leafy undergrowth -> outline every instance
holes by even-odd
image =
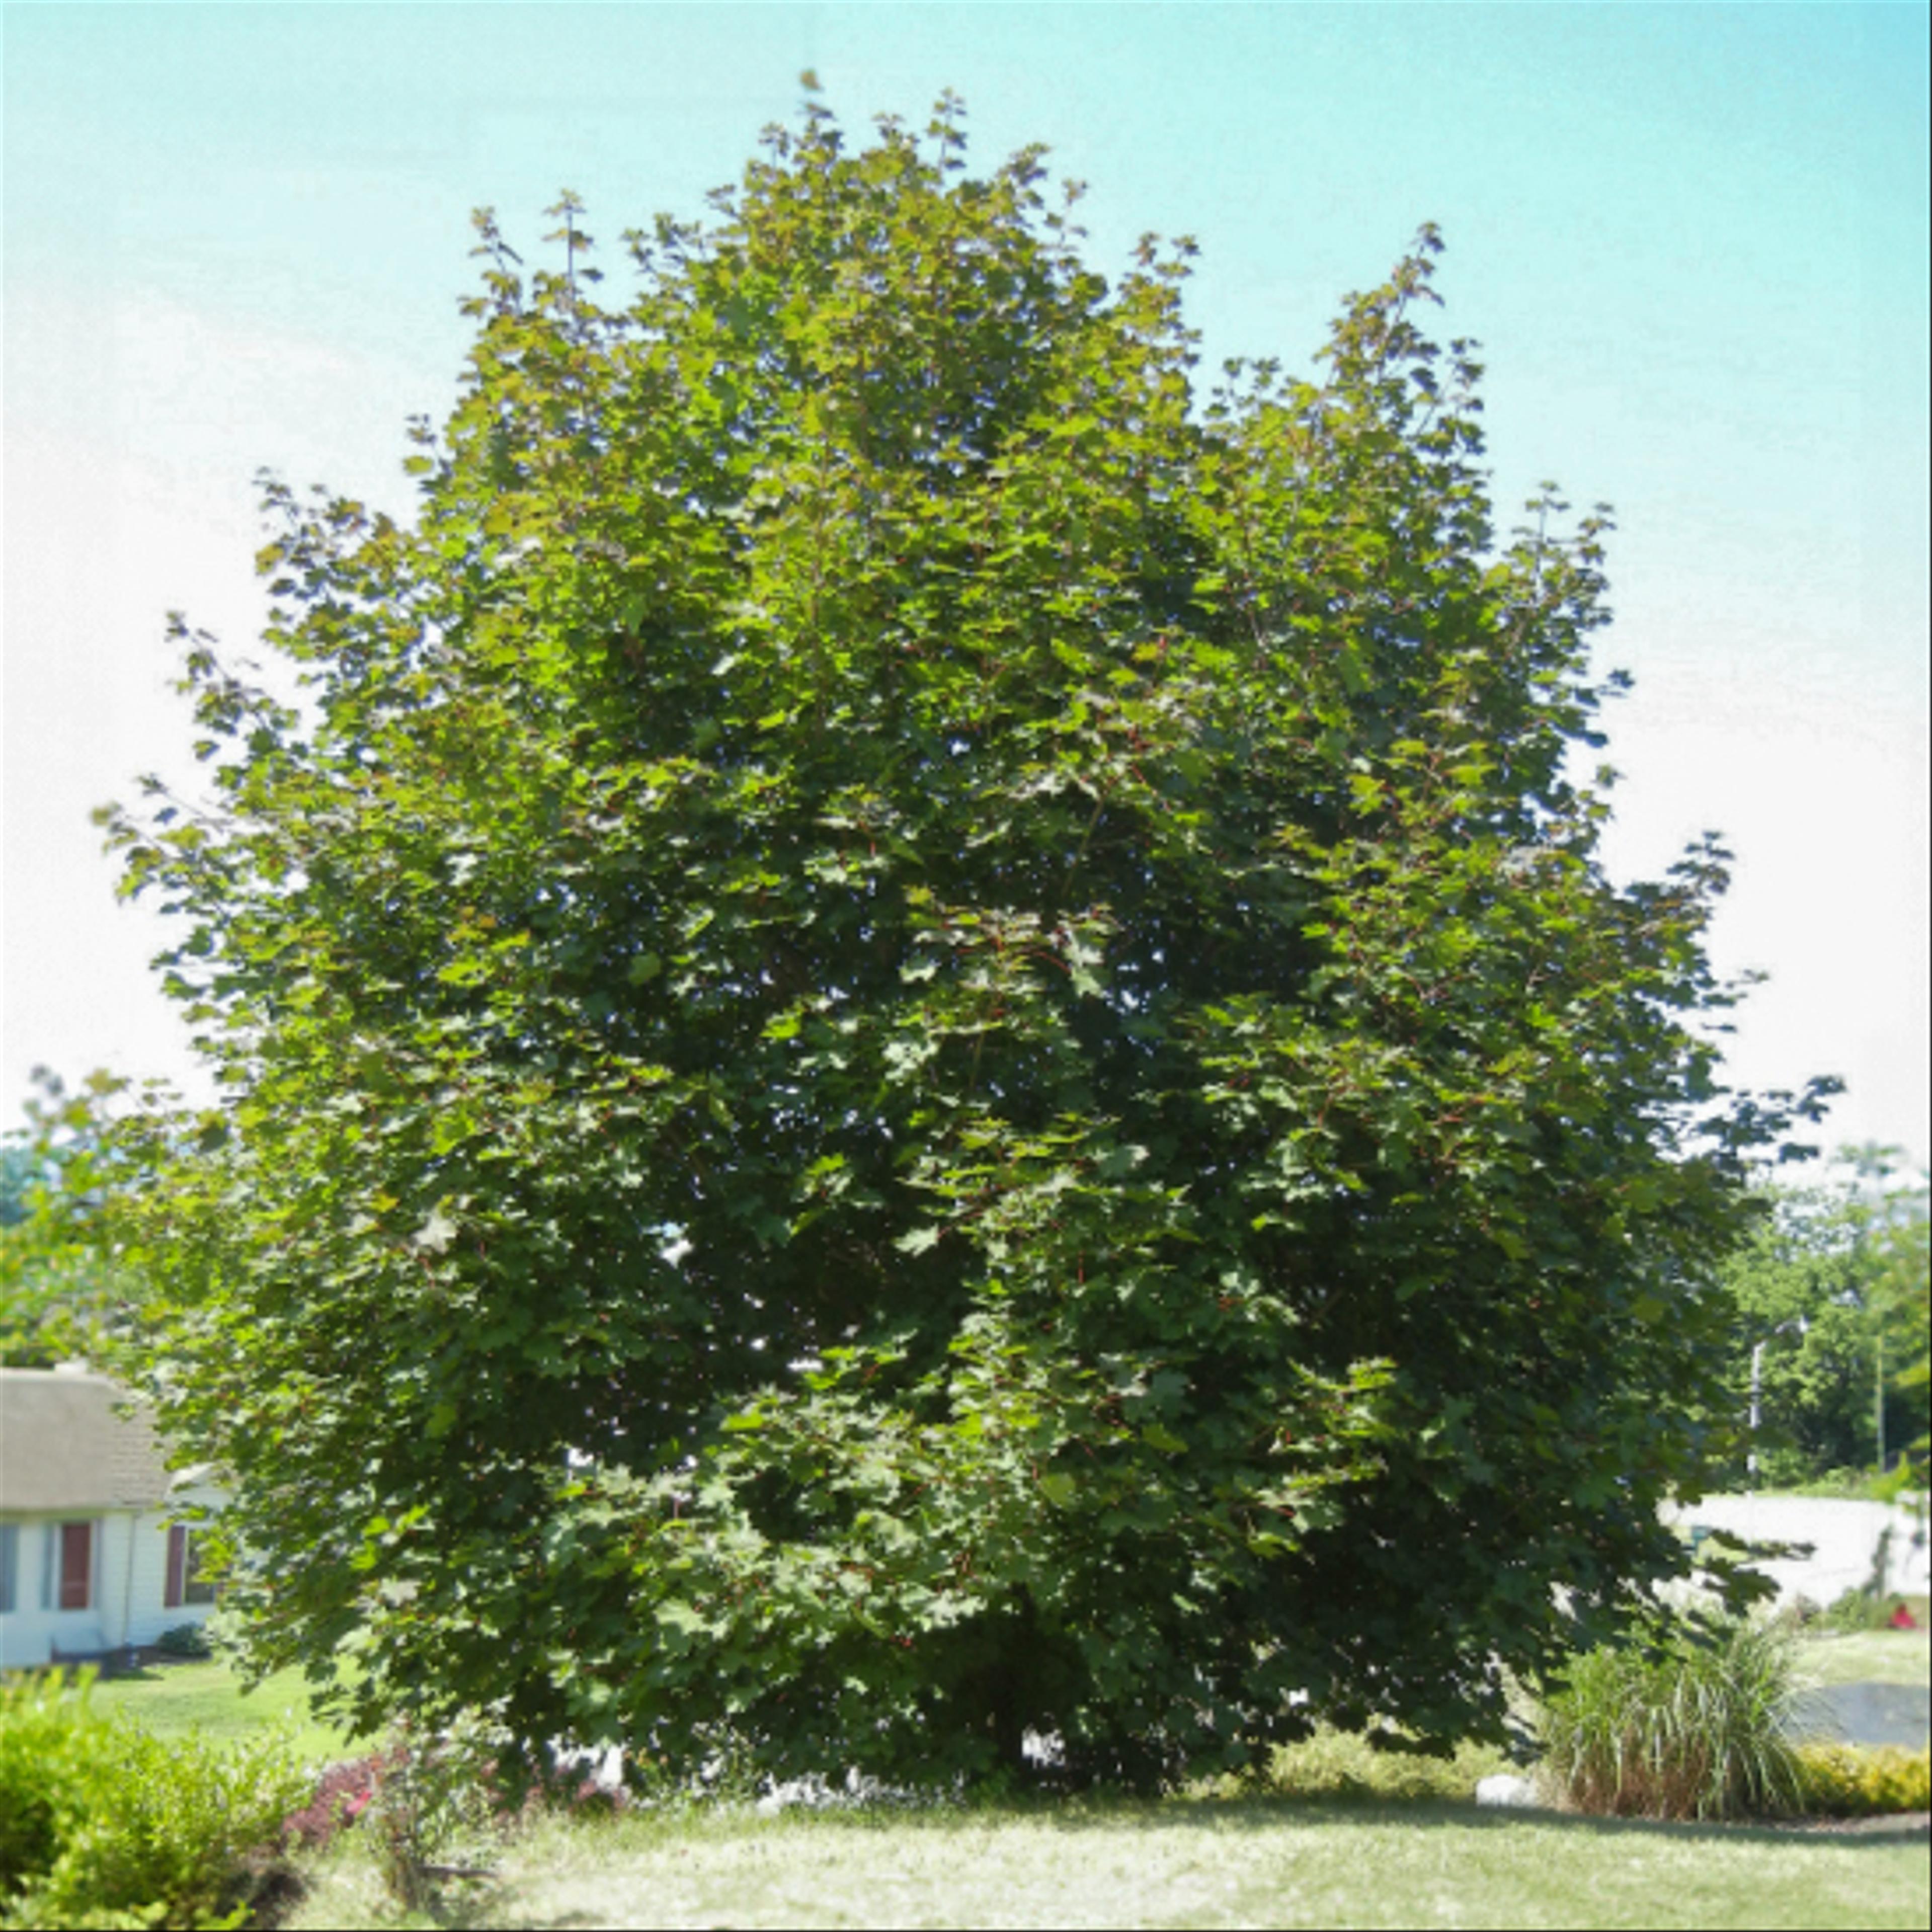
[[[1867,1817],[1926,1810],[1932,1803],[1932,1751],[1891,1747],[1862,1748],[1827,1743],[1806,1744],[1798,1752],[1799,1771],[1806,1812],[1822,1816]]]
[[[1265,1783],[1270,1792],[1285,1798],[1362,1802],[1468,1801],[1482,1778],[1521,1771],[1499,1748],[1470,1744],[1460,1746],[1452,1759],[1444,1760],[1375,1750],[1364,1736],[1324,1729],[1303,1743],[1277,1750]]]
[[[198,1733],[164,1740],[131,1722],[124,1711],[106,1714],[92,1707],[90,1673],[71,1683],[55,1672],[0,1684],[0,1928],[240,1926],[294,1889],[294,1877],[276,1858],[284,1817],[303,1800],[311,1779],[273,1734],[238,1744],[217,1744]]]
[[[652,1807],[576,1820],[532,1813],[466,1844],[467,1866],[439,1864],[434,1883],[398,1893],[394,1843],[385,1854],[380,1802],[309,1862],[312,1889],[296,1926],[454,1924],[511,1927],[680,1924],[1156,1924],[1886,1925],[1923,1924],[1928,1862],[1922,1829],[1880,1823],[1873,1835],[1838,1836],[1801,1826],[1724,1826],[1480,1810],[1472,1802],[1480,1779],[1514,1768],[1500,1749],[1466,1744],[1448,1760],[1373,1750],[1364,1738],[1325,1730],[1276,1755],[1265,1779],[1242,1786],[1229,1780],[1159,1804],[1100,1798],[786,1810],[722,1804]],[[1840,1751],[1816,1774],[1813,1810],[1846,1815],[1887,1808],[1906,1787],[1870,1753]],[[1696,1659],[1688,1682],[1705,1692],[1732,1681],[1755,1654],[1754,1633],[1738,1630]],[[1667,1661],[1626,1652],[1602,1663],[1648,1678]],[[417,1908],[397,1916],[399,1894]]]
[[[1160,1803],[1099,1799],[762,1812],[730,1804],[638,1809],[612,1816],[526,1818],[399,1918],[380,1843],[365,1827],[343,1833],[308,1865],[312,1890],[291,1923],[294,1928],[440,1924],[513,1927],[702,1924],[1296,1925],[1916,1925],[1924,1923],[1926,1846],[1906,1830],[1862,1837],[1479,1810],[1472,1801],[1479,1779],[1512,1768],[1501,1750],[1467,1745],[1448,1761],[1372,1750],[1363,1738],[1326,1730],[1277,1754],[1262,1790],[1202,1791]]]
[[[1438,1802],[1355,1806],[1252,1798],[781,1815],[725,1808],[537,1824],[502,1846],[493,1880],[448,1885],[430,1917],[394,1918],[376,1865],[349,1833],[317,1864],[292,1928],[440,1924],[509,1928],[700,1925],[1299,1926],[1904,1927],[1924,1925],[1929,1862],[1923,1841],[1494,1813]]]

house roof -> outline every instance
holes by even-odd
[[[156,1507],[170,1494],[170,1478],[149,1418],[138,1408],[124,1414],[116,1412],[128,1393],[106,1377],[70,1370],[0,1369],[0,1510],[9,1512]]]

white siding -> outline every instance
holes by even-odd
[[[15,1668],[44,1666],[57,1651],[64,1653],[98,1652],[107,1648],[100,1615],[103,1545],[100,1517],[64,1513],[57,1516],[13,1517],[17,1538],[16,1591],[14,1611],[0,1614],[0,1666]],[[60,1525],[74,1520],[92,1520],[95,1526],[90,1606],[87,1610],[64,1611],[50,1606],[58,1602]]]
[[[169,1606],[166,1600],[169,1512],[120,1509],[82,1518],[79,1513],[56,1516],[10,1516],[17,1537],[15,1608],[0,1613],[0,1668],[44,1667],[56,1656],[87,1656],[131,1646],[151,1645],[166,1630],[206,1618],[213,1607],[206,1604]],[[59,1523],[82,1519],[94,1522],[92,1579],[88,1609],[64,1612],[47,1606],[46,1579],[53,1577],[57,1600]],[[214,1500],[214,1492],[197,1488],[180,1496],[178,1503]]]
[[[131,1610],[122,1633],[113,1640],[118,1644],[146,1645],[153,1643],[165,1630],[206,1619],[214,1606],[209,1604],[184,1604],[169,1608],[166,1604],[168,1529],[172,1517],[159,1511],[144,1514],[134,1540],[136,1556]],[[219,1500],[212,1490],[199,1486],[178,1492],[173,1501],[177,1509],[191,1503],[212,1503]]]

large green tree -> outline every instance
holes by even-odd
[[[1440,1740],[1501,1724],[1504,1671],[1536,1675],[1682,1562],[1655,1504],[1700,1470],[1718,1258],[1748,1216],[1744,1165],[1789,1108],[1726,1095],[1703,1024],[1728,1002],[1701,950],[1724,855],[1706,843],[1659,883],[1616,889],[1594,856],[1606,803],[1566,774],[1592,735],[1603,525],[1546,497],[1499,544],[1484,489],[1472,345],[1426,338],[1434,234],[1342,314],[1312,382],[1253,362],[1203,393],[1179,300],[1190,244],[1148,242],[1113,283],[1091,270],[1032,150],[974,178],[951,100],[920,138],[889,119],[856,151],[815,105],[697,224],[631,236],[638,292],[601,302],[574,200],[559,204],[556,268],[528,275],[488,218],[466,386],[444,430],[418,427],[413,524],[271,487],[272,646],[300,672],[299,700],[272,698],[183,633],[217,802],[111,813],[129,891],[157,891],[183,922],[166,982],[198,1022],[228,1100],[199,1124],[142,1113],[122,1128],[123,1159],[153,1149],[112,1231],[178,1310],[156,1390],[181,1440],[233,1473],[237,1577],[258,1662],[358,1663],[345,1694],[364,1717],[487,1706],[518,1738],[622,1736],[660,1767],[1022,1775],[1028,1731],[1059,1740],[1060,1776],[1144,1783],[1246,1762],[1318,1717]]]

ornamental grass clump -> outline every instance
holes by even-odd
[[[1648,1645],[1598,1648],[1571,1664],[1564,1688],[1546,1702],[1542,1778],[1561,1802],[1580,1811],[1619,1816],[1718,1820],[1796,1811],[1804,1808],[1798,1753],[1784,1723],[1796,1685],[1795,1660],[1789,1635],[1768,1623],[1708,1622],[1654,1633]]]

